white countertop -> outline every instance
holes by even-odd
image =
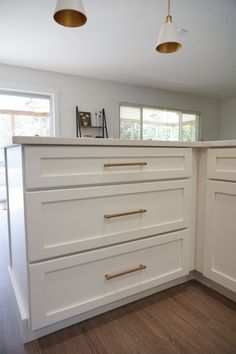
[[[107,139],[91,138],[62,137],[32,137],[20,136],[16,136],[12,138],[13,145],[78,145],[117,146],[131,146],[140,147],[144,146],[149,147],[196,147],[202,148],[221,147],[236,147],[236,140],[213,141],[191,142],[172,142],[168,141],[146,140],[141,140],[143,141],[135,140]]]

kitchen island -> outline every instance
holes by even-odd
[[[188,280],[194,277],[230,297],[235,298],[236,284],[235,239],[236,219],[236,141],[203,142],[193,143],[149,141],[127,141],[115,139],[14,137],[12,146],[6,148],[10,261],[9,271],[16,299],[23,339],[26,342],[140,298]]]

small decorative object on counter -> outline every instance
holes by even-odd
[[[100,111],[96,113],[92,123],[91,113],[89,112],[80,112],[78,108],[78,106],[76,106],[76,136],[79,137],[85,137],[104,138],[108,138],[108,132],[106,120],[105,110],[104,108]],[[94,135],[88,134],[88,129],[94,129],[95,134]]]
[[[81,124],[81,126],[88,127],[92,126],[91,125],[91,113],[89,112],[79,112],[79,116]]]
[[[101,126],[102,126],[102,111],[100,111],[99,114],[98,125]]]
[[[95,126],[98,126],[98,116],[96,112],[95,115]]]

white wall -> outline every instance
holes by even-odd
[[[122,102],[136,103],[150,105],[165,106],[173,108],[186,109],[196,111],[200,111],[202,115],[202,133],[201,135],[203,140],[213,140],[218,138],[219,132],[219,104],[217,100],[208,98],[184,94],[174,93],[148,88],[121,84],[69,75],[31,69],[11,66],[0,64],[0,86],[9,85],[12,87],[27,89],[27,86],[37,89],[46,88],[58,91],[59,103],[60,136],[75,136],[75,106],[78,105],[80,110],[92,112],[104,107],[106,111],[108,124],[109,136],[119,137],[119,103]]]
[[[225,99],[220,102],[220,139],[225,140],[236,139],[236,97],[228,99]]]

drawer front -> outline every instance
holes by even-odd
[[[92,187],[26,193],[28,253],[30,262],[96,248],[162,233],[176,230],[189,226],[190,204],[190,186],[191,180],[180,180],[176,181],[155,182],[138,184]]]
[[[70,317],[80,314],[126,297],[180,277],[188,273],[188,267],[186,259],[188,239],[188,230],[141,240],[75,255],[34,264],[29,266],[31,306],[31,328],[35,330]]]
[[[191,176],[191,163],[192,149],[188,148],[169,148],[115,147],[86,147],[82,146],[74,147],[65,146],[61,147],[49,147],[27,146],[24,151],[25,155],[25,175],[26,187],[29,189],[65,186],[72,186],[126,182],[165,179],[182,178]]]
[[[215,179],[232,181],[236,181],[236,148],[226,148],[224,149],[208,149],[207,172],[207,177],[210,179]]]

